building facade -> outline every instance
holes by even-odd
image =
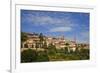
[[[75,43],[76,45],[75,41],[71,41],[69,42],[65,40],[64,36],[60,37],[55,37],[57,38],[53,37],[43,36],[43,40],[44,41],[40,42],[40,39],[38,34],[31,33],[27,33],[27,40],[26,41],[22,43],[21,50],[25,50],[30,48],[31,49],[37,49],[37,48],[41,50],[43,50],[43,46],[42,48],[43,44],[44,44],[48,47],[50,44],[55,45],[56,49],[65,49],[63,48],[68,47],[69,52],[71,51],[69,50],[75,51],[76,50],[76,46]],[[66,46],[66,43],[69,43],[69,46]]]

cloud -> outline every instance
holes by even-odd
[[[69,15],[68,17],[60,18],[56,17],[52,17],[48,15],[42,15],[40,14],[42,13],[38,14],[34,13],[36,14],[24,14],[24,17],[22,18],[25,24],[25,22],[26,22],[30,23],[27,25],[31,25],[29,24],[36,26],[46,26],[50,25],[51,26],[64,27],[68,27],[70,26],[73,27],[78,25],[74,23],[72,19],[69,18]]]
[[[67,32],[72,31],[72,28],[74,29],[76,29],[72,27],[76,27],[77,26],[76,22],[75,24],[72,18],[71,20],[69,16],[67,17],[61,18],[57,17],[53,17],[49,15],[44,15],[46,14],[42,15],[41,13],[39,14],[40,13],[35,13],[33,14],[27,14],[23,15],[26,17],[23,17],[24,21],[25,21],[29,23],[28,25],[34,26],[38,26],[41,27],[42,26],[46,28],[46,30],[47,28],[49,32]],[[25,23],[26,22],[24,22],[24,23]]]
[[[32,20],[33,26],[34,24],[43,26],[47,25],[60,26],[65,26],[65,23],[69,24],[67,23],[70,22],[64,19],[55,18],[48,16],[36,16],[32,18]]]
[[[52,29],[50,29],[50,32],[67,32],[72,30],[72,28],[70,27],[56,27]]]

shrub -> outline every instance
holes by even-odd
[[[49,55],[55,55],[56,53],[56,49],[55,45],[50,44],[47,49]]]
[[[21,52],[21,61],[22,63],[27,62],[35,62],[37,58],[37,54],[36,51],[29,49],[27,50],[23,50],[25,51]]]
[[[44,51],[39,51],[37,57],[37,62],[40,62],[49,61],[49,59],[47,53]]]

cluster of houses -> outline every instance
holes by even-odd
[[[68,47],[68,51],[72,50],[73,51],[77,50],[76,49],[77,44],[76,43],[75,41],[69,41],[65,40],[64,36],[59,37],[55,37],[43,36],[43,39],[46,40],[42,42],[46,44],[46,46],[49,46],[51,44],[55,45],[56,49],[65,49],[63,48]],[[40,43],[40,39],[38,34],[32,33],[27,33],[27,40],[23,42],[21,47],[21,51],[26,50],[30,48],[31,49],[37,49],[37,48],[41,50],[45,50],[41,47],[41,44],[39,44]],[[84,45],[84,47],[89,48],[89,45],[85,44],[87,45]],[[68,43],[68,45],[65,44]],[[81,45],[80,43],[79,46]],[[37,45],[38,43],[38,46]]]

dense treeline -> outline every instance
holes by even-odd
[[[52,45],[48,47],[49,48],[44,51],[38,51],[30,49],[26,50],[25,49],[22,53],[21,51],[21,61],[22,63],[31,62],[39,62],[54,61],[62,61],[77,60],[88,60],[89,58],[89,49],[81,49],[80,51],[78,50],[74,51],[76,52],[71,51],[69,52],[65,49],[57,49],[53,46]]]

